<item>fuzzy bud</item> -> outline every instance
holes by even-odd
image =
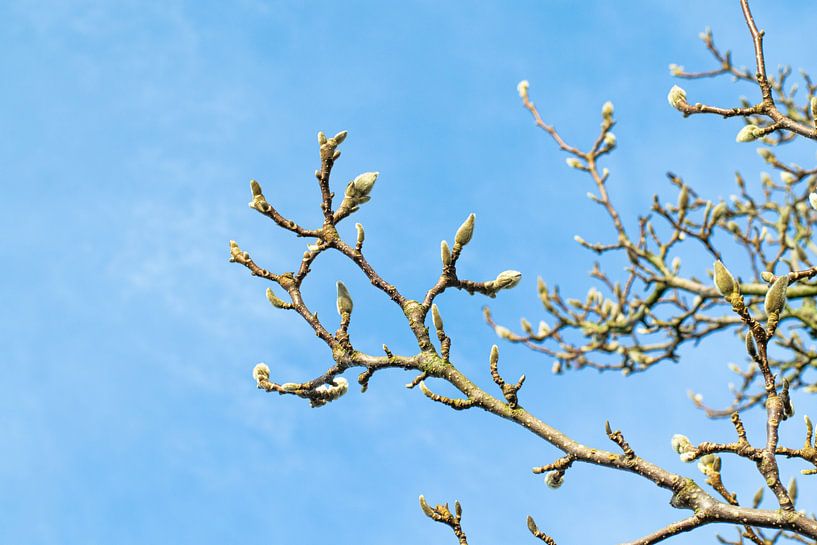
[[[612,102],[611,101],[607,101],[603,104],[602,111],[602,115],[605,119],[610,118],[613,116],[614,112],[614,106]]]
[[[517,88],[518,93],[520,97],[524,99],[528,96],[528,92],[530,84],[527,80],[523,80],[518,83]]]
[[[676,453],[681,454],[690,450],[693,448],[691,442],[687,436],[680,434],[674,434],[671,440],[671,444],[673,449]]]
[[[556,489],[560,488],[564,481],[564,473],[558,470],[554,470],[547,473],[545,478],[545,482],[549,488]]]
[[[727,204],[724,202],[720,202],[713,208],[711,216],[711,220],[713,224],[716,222],[723,216],[727,209]]]
[[[797,181],[797,177],[793,174],[789,172],[782,172],[780,175],[781,180],[785,183],[790,185],[795,183]]]
[[[346,138],[348,134],[348,131],[343,130],[345,131],[341,131],[334,136],[333,139],[334,140],[336,144],[341,144]]]
[[[577,159],[573,157],[568,157],[565,161],[568,166],[572,168],[580,169],[584,167],[583,166],[581,162]]]
[[[810,109],[811,115],[813,120],[817,120],[817,96],[815,96],[810,98]]]
[[[513,335],[511,331],[507,328],[503,326],[495,326],[495,332],[499,337],[507,340],[511,339]]]
[[[443,240],[441,243],[441,259],[443,267],[448,267],[451,263],[451,252],[449,246],[447,242]]]
[[[609,132],[605,134],[604,138],[604,142],[607,146],[611,148],[615,147],[617,143],[617,139],[614,133],[610,132]]]
[[[522,275],[520,272],[512,270],[506,270],[499,274],[494,281],[494,284],[498,290],[501,289],[510,289],[516,286],[520,282]]]
[[[686,102],[686,93],[684,89],[677,85],[674,85],[670,90],[667,97],[669,104],[674,108],[680,110],[682,105]]]
[[[697,467],[703,474],[708,475],[711,473],[719,473],[721,466],[721,461],[720,457],[714,454],[707,454],[699,459]]]
[[[776,278],[774,274],[768,271],[764,271],[762,272],[761,273],[761,278],[768,283],[774,282],[775,278]]]
[[[464,246],[469,243],[473,235],[475,218],[475,214],[471,213],[468,217],[458,229],[455,235],[455,244],[459,246]]]
[[[443,321],[440,314],[437,304],[432,304],[432,319],[434,326],[436,330],[441,332],[443,329]]]
[[[289,308],[290,305],[275,295],[272,289],[268,287],[266,290],[266,296],[268,300],[274,307],[284,309]]]
[[[353,309],[353,302],[349,292],[345,285],[340,280],[337,283],[337,308],[338,312],[341,316],[344,314],[350,314]]]
[[[372,189],[379,174],[379,172],[366,172],[359,175],[348,184],[345,193],[346,197],[359,199],[368,196]]]
[[[773,159],[774,159],[774,155],[769,149],[765,148],[758,148],[757,151],[758,155],[762,158],[768,162],[769,161]]]
[[[421,509],[426,516],[430,518],[434,518],[435,514],[434,510],[428,504],[423,495],[419,495],[419,501]]]
[[[736,142],[742,143],[747,142],[755,141],[758,137],[756,133],[760,129],[756,125],[750,124],[745,126],[737,133],[736,138]]]
[[[729,297],[738,291],[739,287],[730,273],[720,260],[717,260],[714,265],[714,281],[718,290],[723,297]]]
[[[814,209],[817,209],[817,193],[813,192],[809,194],[809,202]]]
[[[753,359],[757,357],[757,350],[755,341],[753,335],[751,331],[747,331],[745,338],[745,345],[747,353]]]
[[[320,131],[317,134],[317,139],[320,146],[322,146],[327,143],[327,138],[324,132]]]
[[[263,380],[268,380],[270,375],[270,369],[267,364],[263,363],[259,363],[254,366],[252,373],[253,378],[259,383]]]
[[[786,303],[786,292],[788,285],[788,275],[784,275],[777,278],[767,292],[764,305],[767,315],[778,314],[782,311]]]

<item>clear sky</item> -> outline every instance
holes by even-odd
[[[741,122],[705,117],[684,120],[666,104],[670,62],[701,70],[714,66],[696,37],[708,24],[739,64],[751,64],[751,47],[736,0],[673,2],[455,1],[362,2],[7,0],[0,4],[0,130],[2,301],[0,313],[0,542],[12,544],[335,544],[454,543],[448,529],[423,517],[416,502],[422,492],[431,502],[461,500],[472,545],[534,542],[523,523],[529,513],[561,544],[624,542],[687,514],[668,507],[669,496],[635,477],[588,466],[572,469],[560,491],[549,490],[529,469],[557,458],[557,450],[484,413],[451,411],[402,386],[410,377],[399,372],[378,374],[365,395],[356,391],[323,408],[257,391],[249,371],[264,360],[277,381],[303,381],[330,365],[329,353],[302,322],[266,303],[263,282],[226,261],[232,238],[272,271],[291,270],[305,247],[247,207],[250,177],[260,180],[271,203],[305,224],[319,221],[315,132],[350,130],[334,175],[336,189],[363,170],[381,171],[372,199],[355,218],[366,226],[368,256],[385,277],[413,295],[431,286],[439,269],[439,246],[473,210],[478,226],[459,268],[468,278],[487,279],[510,267],[524,272],[522,285],[490,302],[497,318],[514,325],[523,313],[535,323],[541,316],[534,288],[538,273],[575,296],[585,294],[592,257],[576,247],[573,234],[605,241],[610,227],[585,195],[590,186],[520,108],[516,83],[527,78],[541,114],[580,147],[595,137],[604,100],[615,102],[619,148],[609,162],[612,197],[629,221],[648,210],[653,192],[674,200],[663,173],[672,169],[709,197],[728,196],[736,168],[754,180],[763,167],[752,146],[733,142]],[[685,351],[682,362],[629,378],[584,372],[553,377],[549,359],[502,344],[504,369],[529,376],[522,403],[586,444],[607,448],[604,419],[621,429],[639,454],[692,477],[696,468],[682,465],[668,445],[672,433],[685,432],[695,440],[731,437],[728,423],[707,421],[690,406],[685,390],[702,391],[712,403],[727,401],[728,360],[743,361],[738,340],[730,338]],[[413,349],[399,314],[348,263],[329,255],[317,263],[305,297],[332,324],[335,280],[344,280],[355,298],[352,338],[373,352],[384,342],[400,353]],[[767,30],[768,63],[814,69],[814,3],[754,1],[757,22]],[[487,356],[496,338],[481,321],[482,299],[452,292],[440,299],[458,365],[489,387]],[[755,90],[723,80],[684,84],[690,96],[726,105]],[[761,484],[755,474],[726,459],[723,478],[745,499]],[[813,150],[790,146],[781,159],[813,164]],[[676,543],[714,542],[712,527],[675,539]],[[709,263],[692,254],[683,265],[702,277]],[[816,500],[813,490],[801,485],[802,501]],[[746,419],[750,431],[760,429],[758,414]],[[803,413],[814,400],[797,398]],[[786,481],[797,468],[783,466]],[[353,237],[352,221],[341,234]]]

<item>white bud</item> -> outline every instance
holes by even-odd
[[[813,208],[817,209],[817,193],[813,192],[809,194],[809,202]]]
[[[607,101],[603,104],[602,111],[602,116],[605,118],[609,118],[613,116],[614,112],[614,106],[612,102],[611,101]]]
[[[520,98],[526,98],[528,95],[528,90],[530,85],[527,80],[523,80],[518,83],[517,88]]]
[[[443,322],[437,305],[432,303],[432,319],[435,329],[440,332],[443,330]]]
[[[736,138],[736,142],[742,143],[745,142],[750,142],[756,140],[758,137],[757,132],[759,129],[756,125],[750,124],[745,126],[737,133]]]
[[[516,286],[520,282],[522,275],[520,272],[512,270],[507,270],[500,273],[496,278],[494,282],[497,289],[510,289]]]
[[[686,102],[686,91],[676,84],[670,90],[667,97],[669,103],[672,107],[680,110],[681,105]]]
[[[512,338],[513,334],[509,329],[503,326],[496,326],[495,329],[496,334],[501,338],[508,340]]]
[[[263,380],[268,380],[270,375],[270,369],[267,364],[263,363],[259,363],[254,366],[252,373],[253,378],[259,383]]]
[[[559,471],[555,470],[547,473],[545,480],[548,487],[553,489],[557,489],[561,487],[564,481],[564,474]]]
[[[788,184],[792,184],[796,182],[797,181],[797,177],[793,174],[789,172],[782,172],[780,175],[781,180],[785,183]]]
[[[448,267],[451,263],[451,254],[450,249],[447,242],[443,240],[441,243],[441,259],[443,267]]]
[[[691,442],[687,436],[680,434],[674,434],[671,440],[671,444],[673,449],[676,453],[681,454],[693,448]]]
[[[615,147],[617,143],[617,139],[614,133],[610,132],[609,132],[605,134],[604,139],[604,143],[609,147]]]
[[[570,157],[565,160],[567,165],[572,168],[580,169],[583,168],[582,163],[577,159],[573,157]]]

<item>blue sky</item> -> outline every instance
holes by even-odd
[[[603,241],[610,227],[584,195],[590,188],[520,107],[515,84],[526,78],[542,115],[579,146],[596,136],[602,102],[615,102],[619,148],[609,161],[612,197],[629,220],[649,208],[653,192],[674,200],[663,173],[672,169],[709,197],[728,196],[736,168],[754,179],[763,167],[752,146],[733,143],[740,122],[703,117],[684,120],[666,104],[669,62],[702,69],[713,66],[696,36],[708,24],[741,65],[752,62],[750,45],[737,1],[638,2],[264,2],[9,1],[3,3],[0,169],[4,191],[0,220],[5,286],[0,321],[3,378],[0,391],[0,542],[35,544],[239,543],[358,544],[454,542],[447,529],[424,518],[416,503],[421,492],[432,502],[461,500],[472,544],[533,542],[523,523],[529,513],[560,543],[620,543],[686,515],[668,507],[669,496],[629,475],[578,466],[555,492],[529,470],[557,457],[555,449],[486,414],[450,411],[403,387],[408,377],[398,372],[377,375],[365,395],[355,391],[322,409],[257,391],[249,373],[257,361],[269,362],[275,380],[308,379],[330,364],[329,354],[301,322],[267,304],[263,284],[228,262],[227,240],[235,239],[271,270],[290,270],[299,259],[305,241],[293,239],[247,208],[249,178],[257,178],[278,209],[306,224],[319,220],[315,131],[351,131],[335,171],[335,188],[362,171],[381,171],[372,199],[356,216],[366,228],[369,260],[408,294],[420,294],[436,279],[439,248],[471,210],[477,214],[476,235],[461,261],[460,272],[481,280],[509,267],[524,272],[522,285],[490,303],[503,322],[542,316],[534,293],[537,274],[562,285],[565,293],[585,294],[592,257],[575,246],[573,234]],[[728,361],[743,361],[737,339],[686,351],[683,361],[632,378],[591,373],[550,375],[550,361],[513,346],[501,346],[504,368],[529,376],[522,403],[583,442],[606,447],[604,419],[623,429],[637,453],[695,477],[668,447],[672,433],[685,432],[695,439],[730,437],[728,423],[707,421],[689,406],[688,387],[725,402]],[[384,342],[397,352],[413,350],[399,313],[337,256],[324,256],[306,286],[307,301],[332,323],[335,280],[344,280],[356,300],[352,334],[359,347],[374,351]],[[814,6],[808,2],[755,3],[757,23],[767,29],[768,64],[812,68]],[[481,299],[451,292],[440,299],[457,364],[487,385],[487,354],[496,339],[481,320]],[[721,80],[685,84],[690,98],[727,104],[754,90]],[[727,459],[724,478],[745,498],[761,484],[752,472]],[[780,158],[812,165],[813,147],[791,146]],[[709,264],[690,253],[684,266],[701,277]],[[674,541],[688,544],[713,539],[710,527]],[[810,397],[794,400],[807,413]],[[815,494],[801,485],[802,502]],[[756,414],[749,431],[762,429]],[[352,221],[341,234],[353,238]]]

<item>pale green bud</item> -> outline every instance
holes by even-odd
[[[520,282],[522,275],[520,272],[512,270],[507,270],[500,273],[496,278],[494,282],[497,289],[510,289],[516,286]]]
[[[774,281],[776,276],[772,273],[768,271],[764,271],[762,272],[761,273],[761,278],[768,283],[770,283]]]
[[[674,434],[671,440],[671,444],[672,448],[676,453],[681,454],[693,448],[691,442],[687,436],[680,434]]]
[[[320,146],[324,145],[327,141],[326,135],[321,131],[320,130],[317,134],[317,139]]]
[[[341,144],[346,138],[348,134],[348,131],[343,130],[345,131],[341,131],[334,136],[333,139],[336,143],[337,144]]]
[[[611,101],[607,101],[603,104],[602,111],[602,116],[605,118],[609,118],[613,116],[614,112],[614,106],[612,102]]]
[[[271,288],[268,287],[266,290],[266,296],[268,300],[271,304],[277,308],[283,308],[281,309],[289,308],[289,305],[284,301],[276,296]]]
[[[719,473],[721,466],[721,461],[720,457],[714,454],[707,454],[699,459],[697,467],[703,474],[707,475],[711,473]]]
[[[268,380],[270,375],[270,369],[268,365],[264,363],[259,363],[254,366],[252,373],[253,378],[259,383],[263,380]]]
[[[711,220],[713,224],[716,222],[723,216],[727,209],[727,204],[722,201],[714,207],[712,211]]]
[[[360,223],[356,223],[355,225],[356,231],[356,242],[358,246],[362,245],[364,241],[365,237],[365,232],[363,227]]]
[[[723,297],[728,297],[739,290],[739,287],[731,274],[719,259],[714,265],[714,281],[718,290]]]
[[[440,314],[437,304],[432,304],[432,319],[434,326],[437,331],[443,331],[443,321]]]
[[[451,252],[448,244],[444,239],[441,243],[441,259],[443,267],[448,267],[451,263]]]
[[[682,105],[686,102],[686,91],[676,84],[670,90],[667,96],[668,101],[671,106],[676,109],[680,110]]]
[[[742,143],[745,142],[750,142],[755,140],[759,137],[756,134],[759,129],[756,125],[750,124],[745,126],[737,133],[736,138],[736,142]]]
[[[557,489],[561,487],[564,481],[564,476],[563,472],[556,470],[547,473],[545,480],[548,487],[553,489]]]
[[[745,338],[745,345],[747,353],[753,359],[757,357],[757,350],[755,342],[754,337],[751,331],[747,331]]]
[[[337,309],[339,314],[342,315],[345,313],[351,313],[353,309],[353,302],[349,292],[345,285],[340,280],[337,283]]]
[[[250,183],[251,187],[251,191],[254,198],[264,198],[260,184],[255,180],[253,179]]]
[[[348,184],[345,192],[345,196],[351,199],[360,199],[369,195],[380,172],[366,172],[359,175]]]
[[[471,213],[459,228],[455,235],[455,244],[459,246],[464,246],[469,243],[473,235],[475,218],[475,214]]]
[[[784,308],[786,301],[786,292],[788,285],[788,275],[783,275],[778,277],[767,292],[764,305],[767,315],[778,314]]]
[[[528,92],[530,84],[527,80],[523,80],[518,83],[517,88],[518,93],[520,97],[524,99],[528,96]]]

